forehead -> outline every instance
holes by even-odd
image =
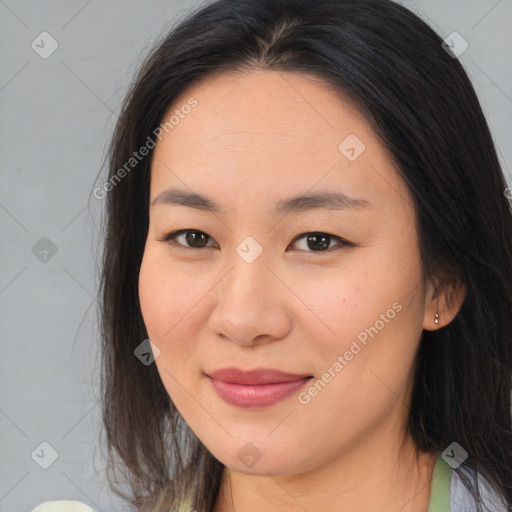
[[[164,117],[163,123],[174,115],[172,129],[162,132],[162,138],[157,143],[153,157],[151,184],[151,198],[164,188],[173,185],[185,185],[195,191],[226,196],[233,192],[231,199],[241,206],[256,196],[280,198],[320,188],[337,189],[354,196],[364,193],[367,199],[381,204],[407,195],[404,185],[399,179],[392,162],[364,117],[350,101],[315,77],[298,73],[256,70],[249,72],[223,72],[207,77],[181,93],[175,100]],[[192,108],[183,108],[192,98],[198,103]]]

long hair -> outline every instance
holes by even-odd
[[[108,477],[113,490],[142,510],[174,510],[187,497],[198,512],[211,512],[218,496],[223,467],[190,430],[166,393],[155,364],[142,365],[133,352],[147,336],[138,299],[138,276],[148,229],[151,149],[148,156],[132,162],[133,153],[155,140],[155,132],[175,97],[196,81],[223,70],[268,70],[302,72],[319,77],[328,86],[348,97],[361,112],[392,157],[397,170],[412,194],[418,228],[423,276],[434,281],[437,294],[456,281],[466,286],[466,297],[454,321],[437,331],[423,331],[415,363],[415,376],[407,428],[419,449],[429,452],[441,451],[457,441],[470,455],[464,465],[480,472],[507,502],[512,503],[512,443],[511,418],[512,360],[512,209],[505,192],[507,187],[490,131],[471,82],[459,60],[443,46],[441,37],[416,15],[390,0],[218,0],[195,11],[166,34],[147,56],[127,94],[109,149],[107,183],[98,193],[105,199],[104,242],[100,276],[103,422],[109,460]],[[131,488],[128,493],[117,489],[119,469]],[[463,477],[464,482],[478,498],[478,486]]]

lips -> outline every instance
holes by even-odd
[[[313,376],[306,374],[294,374],[272,369],[258,369],[247,371],[232,367],[210,372],[207,376],[218,396],[228,403],[240,407],[249,407],[260,408],[274,404],[284,399],[306,384]]]
[[[283,383],[301,380],[310,377],[310,374],[297,374],[287,373],[279,370],[271,369],[255,369],[246,371],[233,367],[229,367],[217,370],[206,374],[216,380],[236,384],[253,385],[257,385],[277,383]]]

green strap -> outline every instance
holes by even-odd
[[[186,502],[182,502],[179,509],[179,512],[189,512],[194,510],[191,505],[191,501],[184,501]]]
[[[450,495],[451,473],[451,468],[444,460],[439,453],[434,467],[431,485],[430,503],[429,504],[428,512],[450,512]]]

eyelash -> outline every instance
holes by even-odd
[[[175,239],[180,235],[186,233],[198,233],[206,235],[210,240],[214,240],[202,231],[193,229],[180,229],[168,233],[157,239],[160,242],[165,242],[173,245],[185,250],[196,251],[207,248],[212,246],[200,247],[191,247],[177,243]],[[291,243],[292,244],[308,235],[324,235],[339,242],[338,248],[349,247],[354,247],[354,244],[338,236],[322,232],[314,231],[300,234],[293,239]],[[315,251],[311,250],[307,250],[304,252],[317,253],[325,253],[330,251],[334,248],[328,248],[330,249]]]

